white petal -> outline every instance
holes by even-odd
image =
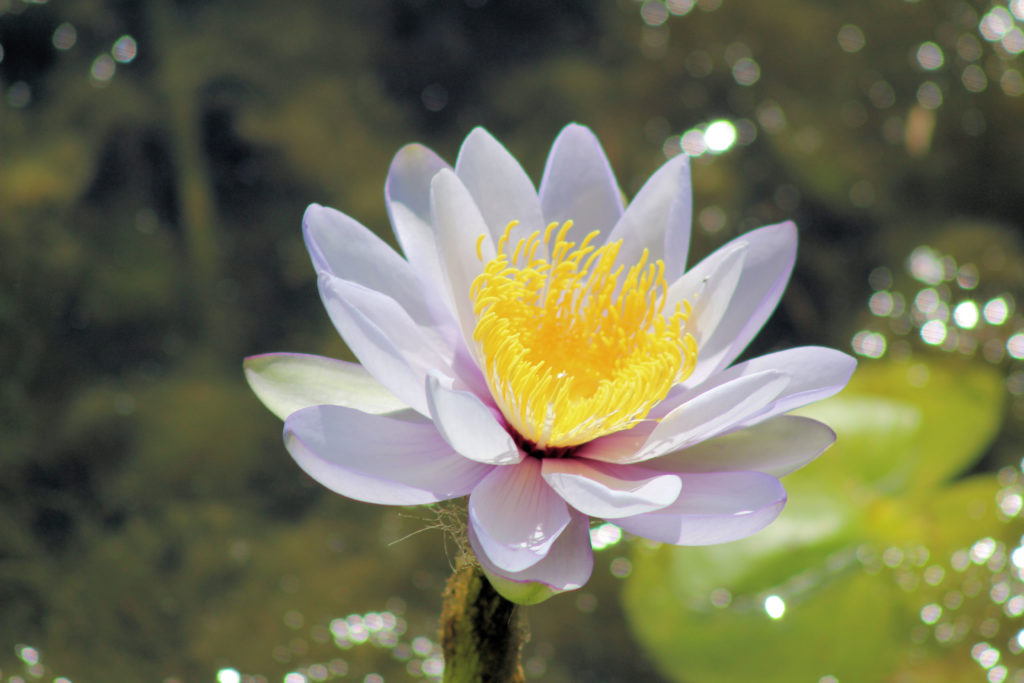
[[[791,221],[758,229],[737,238],[748,244],[742,275],[723,318],[699,351],[698,366],[685,384],[691,387],[697,386],[714,373],[730,364],[743,350],[760,329],[777,306],[792,271],[796,255],[797,235],[795,226]]]
[[[355,408],[367,413],[380,414],[402,410],[409,407],[377,381],[359,364],[313,355],[288,353],[275,353],[250,356],[244,360],[245,377],[253,391],[269,410],[282,419],[300,409],[316,405],[329,404]]]
[[[325,487],[347,497],[370,503],[404,505],[424,504],[467,495],[493,468],[466,459],[452,451],[430,423],[369,414],[349,408],[325,405],[306,408],[292,414],[285,422],[284,438],[286,447],[302,469]]]
[[[679,232],[680,236],[673,236],[670,241],[676,249],[683,233],[687,236],[684,241],[688,243],[689,221],[682,218],[688,214],[681,205],[690,206],[690,177],[688,156],[681,154],[671,159],[655,172],[630,203],[608,238],[608,242],[623,239],[617,261],[628,267],[638,262],[644,249],[649,251],[649,262],[666,258],[665,248],[669,232]],[[685,264],[686,253],[672,255],[672,272],[682,272],[682,266],[677,263],[679,256]],[[682,204],[673,208],[675,202]],[[674,222],[670,224],[670,216]]]
[[[422,281],[437,290],[443,289],[445,285],[437,249],[437,237],[431,222],[430,185],[434,175],[443,168],[451,168],[444,161],[428,148],[418,144],[412,144],[404,147],[397,153],[390,167],[385,187],[385,195],[388,212],[396,237],[407,259]]]
[[[763,528],[778,516],[786,502],[786,493],[776,478],[759,472],[730,472],[726,473],[682,474],[682,492],[676,503],[655,512],[614,520],[616,524],[629,533],[656,541],[678,545],[707,545],[728,542],[748,536]]]
[[[370,374],[407,405],[424,415],[428,413],[424,388],[427,372],[432,369],[443,371],[452,376],[451,362],[455,349],[445,348],[445,342],[416,324],[394,300],[380,293],[324,273],[319,278],[320,293],[332,321],[351,350]]]
[[[549,154],[540,186],[540,198],[545,220],[562,223],[571,219],[579,231],[576,236],[585,235],[597,229],[602,234],[594,242],[599,245],[603,243],[623,213],[622,196],[609,163],[595,135],[586,127],[572,123],[563,129],[556,139]]]
[[[783,415],[749,428],[705,441],[685,449],[647,461],[644,465],[659,470],[680,473],[743,471],[757,471],[780,477],[799,469],[816,458],[835,442],[835,433],[826,425],[810,418]]]
[[[685,273],[692,230],[692,193],[689,166],[688,162],[685,168],[685,178],[681,181],[683,185],[677,193],[670,206],[665,235],[664,248],[665,278],[670,283]]]
[[[773,371],[766,371],[757,374],[738,378],[712,386],[703,387],[662,419],[635,451],[617,452],[609,448],[602,451],[594,448],[581,452],[581,456],[624,464],[644,461],[683,448],[737,429],[752,415],[761,411],[785,389],[790,379],[786,375]]]
[[[510,599],[521,604],[536,604],[558,592],[578,589],[588,581],[592,572],[594,558],[590,540],[589,521],[586,515],[570,510],[571,520],[566,529],[561,533],[544,558],[537,563],[523,570],[515,572],[502,569],[489,560],[472,526],[468,530],[469,541],[488,578],[500,593]],[[533,587],[528,584],[540,584]]]
[[[761,356],[728,368],[722,375],[732,377],[746,376],[772,369],[790,376],[790,382],[784,391],[761,412],[752,416],[746,424],[752,424],[834,395],[847,385],[856,367],[856,359],[839,351],[824,347],[807,346],[794,348]]]
[[[569,510],[565,503],[542,479],[540,461],[529,456],[517,465],[496,467],[472,492],[469,502],[469,522],[477,536],[481,551],[500,570],[513,572],[521,571],[540,562],[570,521]]]
[[[680,493],[681,483],[678,477],[650,471],[640,467],[618,465],[572,458],[550,458],[542,460],[542,471],[545,481],[574,508],[585,514],[601,518],[630,516],[659,509],[673,503]]]
[[[507,226],[511,221],[519,221],[519,225],[510,234],[511,249],[518,240],[544,228],[544,221],[539,200],[535,188],[526,173],[512,155],[483,128],[475,128],[467,137],[460,150],[455,169],[456,173],[467,189],[478,207],[495,241],[504,233]]]
[[[510,465],[519,463],[524,456],[510,435],[499,422],[491,408],[470,392],[454,390],[444,387],[437,377],[432,375],[427,378],[427,397],[430,413],[440,434],[458,453],[471,460],[493,465]]]
[[[747,376],[769,370],[780,372],[790,377],[790,382],[782,393],[759,411],[750,415],[743,424],[750,425],[833,395],[845,387],[856,367],[856,360],[845,353],[824,347],[807,346],[795,348],[761,356],[728,368],[716,375],[704,385],[692,389],[684,385],[673,387],[665,399],[650,411],[649,418],[659,419],[687,401],[693,396],[711,386],[716,386],[742,376]]]
[[[694,336],[698,349],[698,364],[703,362],[703,346],[724,316],[741,277],[747,250],[746,242],[733,241],[704,259],[691,270],[670,285],[665,298],[664,311],[670,312],[675,310],[677,303],[689,302],[692,308],[685,330]]]
[[[471,286],[475,278],[483,272],[484,264],[496,256],[494,244],[484,220],[471,195],[457,176],[448,170],[442,170],[434,178],[431,188],[432,216],[439,236],[439,252],[453,310],[459,322],[466,347],[475,354],[476,344],[472,338],[476,322],[471,295]],[[482,234],[483,240],[480,246],[481,259],[477,254],[477,244]]]
[[[382,293],[393,299],[406,310],[416,323],[423,326],[437,325],[427,300],[423,284],[408,263],[389,246],[369,230],[350,217],[333,209],[313,204],[308,207],[303,218],[303,232],[306,243],[316,269],[359,284]]]

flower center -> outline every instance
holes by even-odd
[[[589,233],[579,245],[565,239],[573,221],[550,224],[542,235],[538,232],[518,241],[510,256],[506,249],[515,221],[511,222],[498,242],[498,255],[487,263],[470,288],[477,320],[473,338],[478,343],[489,388],[510,426],[541,452],[574,447],[607,434],[631,428],[644,419],[652,407],[664,398],[672,386],[690,376],[697,358],[696,340],[682,330],[692,307],[685,302],[663,316],[666,287],[663,261],[648,264],[648,251],[623,276],[624,268],[615,264],[621,240],[595,248],[591,243],[600,232]],[[540,243],[548,245],[550,260],[535,256]],[[483,236],[477,242],[478,257],[483,258],[480,252]]]

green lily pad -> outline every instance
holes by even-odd
[[[953,484],[945,483],[976,461],[998,429],[1003,397],[998,377],[990,368],[961,364],[884,362],[862,368],[843,394],[801,412],[831,424],[838,433],[838,444],[819,461],[786,478],[791,502],[777,521],[762,532],[738,542],[698,549],[637,544],[623,599],[632,630],[668,679],[682,681],[815,681],[830,675],[841,681],[908,680],[935,680],[936,672],[958,672],[956,680],[981,672],[969,650],[986,632],[1007,642],[1015,633],[1010,614],[990,597],[991,586],[1003,582],[999,591],[1024,592],[1024,584],[1006,571],[1007,558],[1022,530],[1021,518],[1000,512],[996,500],[1013,486],[1022,488],[1024,477],[1008,484],[986,474]],[[984,556],[991,546],[994,560]]]
[[[893,494],[908,490],[924,492],[964,471],[980,457],[999,429],[1002,420],[1004,391],[1000,375],[989,365],[964,361],[929,362],[909,361],[862,362],[846,390],[833,398],[802,409],[799,413],[826,422],[836,431],[838,438],[834,447],[809,469],[812,475],[841,480],[857,480],[871,484],[881,491]]]

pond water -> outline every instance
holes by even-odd
[[[310,201],[340,208],[393,243],[382,196],[388,164],[401,145],[418,140],[452,161],[467,131],[482,124],[508,147],[537,182],[553,137],[570,120],[590,126],[601,140],[628,198],[667,157],[691,154],[694,186],[694,258],[757,226],[793,218],[800,228],[800,258],[781,306],[747,352],[751,355],[802,344],[825,344],[857,355],[862,365],[849,392],[815,410],[839,431],[839,445],[788,481],[792,504],[776,525],[749,541],[700,551],[654,548],[605,525],[592,528],[597,560],[589,585],[527,610],[532,635],[523,657],[528,679],[550,681],[1024,681],[1024,564],[1021,457],[1024,434],[1024,86],[1024,1],[600,0],[381,0],[370,3],[156,0],[0,0],[0,681],[438,681],[442,670],[437,631],[440,594],[454,558],[437,510],[378,508],[333,496],[303,475],[281,445],[279,422],[251,394],[240,371],[243,356],[282,349],[352,359],[321,307],[300,232],[301,213]]]

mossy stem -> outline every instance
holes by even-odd
[[[441,624],[441,641],[445,664],[443,683],[522,683],[525,679],[520,660],[521,648],[526,639],[526,628],[518,606],[503,597],[495,590],[473,558],[464,556],[460,560],[444,591]]]

